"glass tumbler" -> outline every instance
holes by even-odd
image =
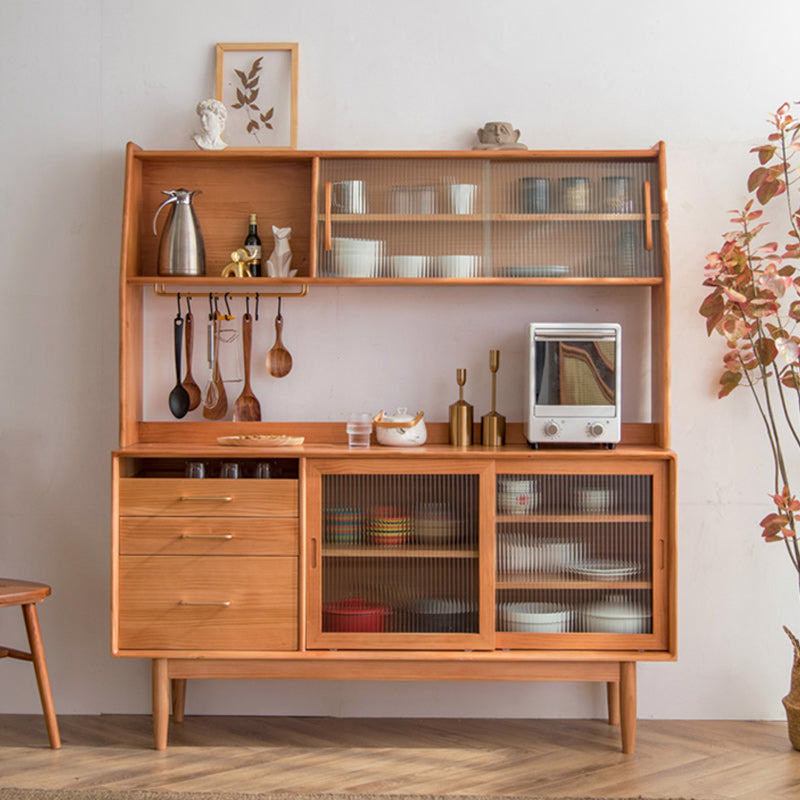
[[[206,463],[202,461],[187,461],[185,465],[185,477],[193,479],[201,479],[206,477]]]
[[[240,477],[240,464],[237,462],[223,462],[221,465],[220,474],[220,478],[229,479],[236,479]]]

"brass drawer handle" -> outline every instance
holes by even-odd
[[[200,534],[182,533],[180,537],[182,539],[202,539],[229,540],[233,539],[233,534]]]
[[[186,601],[181,600],[178,605],[185,606],[222,606],[227,607],[231,605],[231,601],[209,601],[205,602],[199,601],[198,602]]]
[[[230,496],[181,496],[179,499],[182,501],[203,501],[226,502],[230,502],[234,499]]]

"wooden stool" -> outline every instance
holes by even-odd
[[[47,584],[4,578],[0,578],[0,607],[21,606],[31,652],[25,652],[0,646],[0,658],[9,657],[33,662],[50,745],[54,749],[59,749],[61,745],[56,716],[54,709],[36,608],[36,603],[45,599],[52,592]]]

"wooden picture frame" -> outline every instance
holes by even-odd
[[[216,48],[216,78],[215,97],[226,105],[228,114],[224,137],[231,148],[297,149],[297,111],[298,43],[217,43]]]

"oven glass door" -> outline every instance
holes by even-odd
[[[617,345],[615,334],[603,335],[537,333],[534,341],[535,353],[535,367],[534,386],[536,415],[582,416],[587,415],[614,416],[617,405],[618,380]]]

